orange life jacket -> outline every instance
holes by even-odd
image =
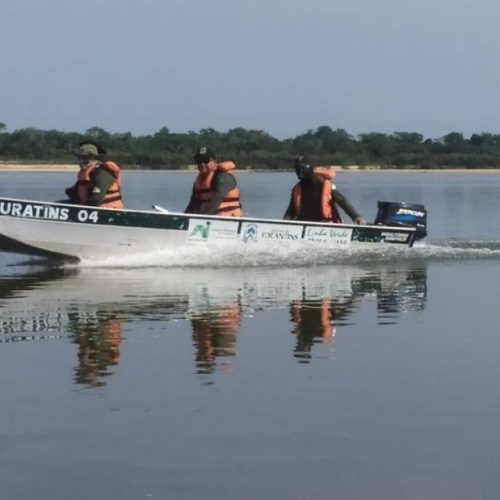
[[[123,208],[124,206],[121,194],[121,170],[117,163],[110,161],[105,161],[107,162],[90,164],[78,172],[76,187],[78,200],[79,203],[84,204],[88,203],[92,188],[92,182],[91,178],[92,174],[96,168],[103,168],[115,177],[115,181],[109,188],[100,206],[110,208]]]
[[[211,171],[206,174],[198,174],[194,184],[194,195],[198,209],[197,213],[205,213],[207,207],[214,193],[213,183],[214,179],[215,171]],[[218,215],[241,217],[242,213],[240,199],[240,192],[237,186],[229,192],[225,196],[218,207],[216,213]],[[234,162],[230,161],[217,163],[217,170],[226,172],[235,168]]]
[[[320,204],[322,221],[327,222],[341,223],[342,221],[341,217],[332,200],[333,195],[332,192],[333,186],[332,181],[336,174],[335,169],[318,167],[314,169],[314,174],[323,180]],[[295,210],[295,214],[300,214],[302,205],[302,186],[300,182],[294,186],[292,193]]]

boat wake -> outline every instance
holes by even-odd
[[[500,259],[500,241],[470,241],[449,240],[441,242],[433,242],[429,243],[419,242],[412,248],[381,247],[366,249],[344,249],[333,251],[313,244],[299,247],[277,248],[256,248],[227,245],[222,245],[218,247],[190,246],[180,250],[163,250],[123,257],[110,257],[77,263],[76,267],[110,267],[114,268],[133,267],[159,267],[163,268],[182,267],[208,267],[219,268],[223,267],[304,266],[319,265],[380,263],[410,261],[473,260]]]
[[[453,239],[440,242],[424,243],[418,243],[413,249],[415,255],[430,261],[445,260],[473,260],[500,259],[500,241],[494,240],[490,241],[482,240],[460,240]]]

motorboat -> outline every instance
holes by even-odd
[[[181,252],[196,245],[217,249],[222,246],[241,251],[264,248],[275,249],[306,246],[321,247],[328,250],[337,251],[363,249],[379,246],[388,247],[412,247],[416,241],[426,235],[427,213],[423,205],[410,204],[401,202],[379,202],[377,216],[372,224],[363,225],[284,220],[265,218],[211,216],[171,212],[155,204],[150,210],[114,209],[63,203],[10,198],[0,198],[0,251],[13,252],[78,261],[91,261],[104,255],[129,256],[167,249]]]

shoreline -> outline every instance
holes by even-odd
[[[336,168],[337,172],[352,174],[365,173],[428,173],[443,174],[452,173],[483,174],[487,173],[494,174],[500,174],[500,168],[453,168],[431,169],[420,169],[368,168],[364,169],[360,168]],[[78,172],[78,165],[74,164],[40,164],[36,163],[30,164],[6,163],[0,163],[0,172]],[[196,174],[196,169],[169,170],[167,169],[139,169],[123,169],[123,172],[139,172],[143,173],[152,172],[159,172],[183,174]],[[293,172],[293,170],[286,171],[282,170],[239,169],[235,169],[234,172],[239,174],[250,173],[280,173]]]

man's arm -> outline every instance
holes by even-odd
[[[347,199],[346,197],[341,194],[338,190],[333,191],[332,201],[342,208],[351,219],[357,224],[366,224],[366,221],[357,211]]]
[[[236,187],[236,182],[233,176],[229,174],[222,172],[217,172],[214,176],[214,192],[212,197],[204,212],[205,214],[210,215],[215,215],[219,206],[224,198],[230,191]]]

